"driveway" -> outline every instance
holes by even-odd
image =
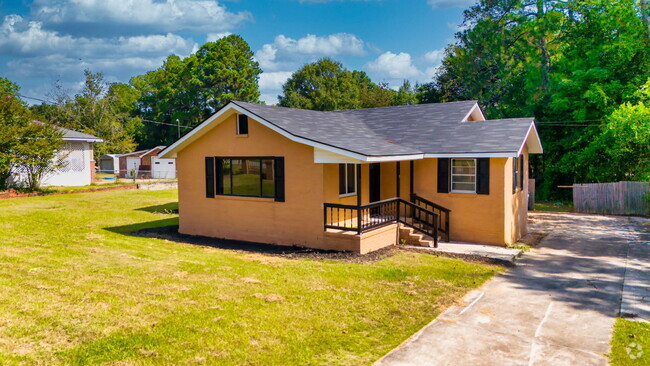
[[[647,307],[650,299],[650,220],[575,214],[543,213],[530,213],[531,229],[550,233],[540,246],[526,253],[516,267],[497,277],[467,296],[464,305],[451,307],[419,332],[379,361],[378,365],[607,365],[610,340],[614,322],[619,313],[636,313],[649,319],[650,311]]]

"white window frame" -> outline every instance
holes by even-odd
[[[476,194],[477,184],[477,159],[463,158],[452,158],[450,166],[450,192],[455,193]],[[454,160],[472,160],[474,163],[474,174],[454,174]],[[474,190],[462,190],[454,189],[454,176],[474,176]],[[469,183],[467,182],[457,182],[460,183]]]
[[[353,165],[354,167],[353,172],[354,170],[354,183],[353,187],[354,191],[341,194],[339,191],[339,197],[341,198],[355,196],[357,195],[357,165],[359,164],[342,163],[341,164],[345,166],[344,169],[345,178],[344,176],[346,190],[348,186],[348,165]],[[340,185],[340,181],[341,177],[339,177],[339,183]],[[339,170],[339,175],[340,173],[340,168]]]
[[[239,135],[246,136],[248,135],[248,131],[244,134],[245,133],[240,133],[240,117],[242,116],[246,116],[247,118],[246,125],[247,123],[247,131],[249,127],[249,122],[250,118],[248,118],[248,116],[244,114],[237,114],[236,127],[236,134]]]

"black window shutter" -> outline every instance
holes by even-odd
[[[450,169],[450,158],[438,158],[438,176],[437,180],[438,184],[438,193],[449,193]]]
[[[206,198],[214,198],[215,194],[215,170],[214,157],[205,157],[205,166],[206,188]]]
[[[482,194],[489,195],[490,175],[490,158],[477,158],[477,177],[476,194]]]
[[[275,157],[274,160],[275,169],[274,170],[275,176],[274,174],[275,186],[275,201],[280,202],[285,202],[285,176],[284,161],[284,157]]]
[[[526,176],[525,171],[524,157],[522,154],[520,157],[520,187],[522,191],[524,188],[524,180]]]
[[[218,194],[222,194],[224,193],[223,184],[223,159],[221,158],[215,158],[216,172],[216,193]]]

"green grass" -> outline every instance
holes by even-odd
[[[573,207],[572,203],[562,202],[536,202],[533,207],[533,211],[540,211],[563,212],[573,212]]]
[[[44,193],[67,192],[71,192],[75,191],[93,189],[108,187],[133,185],[137,183],[130,182],[102,183],[103,184],[91,183],[90,185],[82,186],[56,186],[44,187],[41,191]]]
[[[650,324],[646,323],[619,318],[616,322],[612,342],[612,348],[610,356],[610,363],[612,366],[635,365],[650,365]]]
[[[137,229],[175,224],[176,191],[125,190],[0,200],[0,364],[184,364],[265,365],[314,364],[363,365],[372,363],[501,269],[493,266],[405,251],[377,262],[362,264],[346,262],[283,258],[256,253],[225,250],[133,236],[127,233]]]

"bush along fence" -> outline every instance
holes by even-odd
[[[574,212],[604,214],[650,216],[650,182],[624,182],[609,183],[577,184],[573,185],[573,194]]]

